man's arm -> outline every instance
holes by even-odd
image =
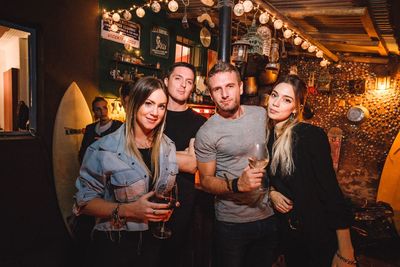
[[[201,162],[197,161],[197,165],[200,173],[200,179],[201,187],[206,191],[210,193],[218,195],[227,193],[231,192],[229,189],[225,178],[220,178],[215,176],[216,166],[216,160],[206,162]],[[252,169],[248,167],[246,167],[240,177],[238,177],[238,186],[239,192],[248,192],[257,189],[261,186],[262,179],[264,175],[265,169],[256,168]]]
[[[199,170],[200,176],[200,182],[202,189],[210,193],[218,195],[230,192],[226,183],[225,179],[216,177],[215,175],[216,165],[216,161],[214,160],[206,163],[197,161],[197,165]]]
[[[194,138],[192,138],[189,143],[189,147],[184,151],[177,151],[176,154],[177,162],[179,169],[180,172],[184,172],[194,174],[197,170],[197,165],[195,153],[194,148]]]

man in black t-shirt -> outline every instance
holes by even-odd
[[[172,65],[169,69],[168,74],[164,81],[168,89],[169,99],[167,109],[166,128],[164,133],[175,142],[177,153],[181,153],[186,156],[177,160],[185,160],[184,164],[178,164],[183,167],[177,176],[178,192],[178,197],[181,204],[179,208],[175,209],[167,225],[172,229],[172,237],[164,242],[161,258],[163,267],[168,266],[179,267],[192,266],[191,262],[210,260],[211,245],[207,244],[207,251],[195,249],[201,241],[199,238],[205,240],[211,240],[211,232],[204,233],[200,236],[195,235],[194,240],[190,240],[193,228],[198,232],[210,229],[210,225],[203,225],[197,220],[194,222],[195,209],[201,209],[201,219],[203,220],[213,216],[213,200],[212,196],[204,192],[195,189],[195,173],[197,169],[196,160],[194,153],[193,141],[198,130],[207,119],[188,107],[187,101],[195,85],[195,69],[193,65],[183,62],[179,62]],[[195,259],[191,258],[194,254]]]

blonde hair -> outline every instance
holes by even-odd
[[[293,129],[298,123],[302,121],[302,113],[307,93],[307,88],[304,82],[296,75],[288,75],[282,79],[279,83],[286,83],[292,86],[295,96],[295,110],[286,120],[280,128],[275,128],[276,139],[274,142],[272,149],[272,153],[270,169],[273,175],[277,174],[278,167],[282,176],[291,175],[295,169],[292,152],[293,148]],[[268,138],[272,131],[271,131],[275,126],[272,120],[267,117],[267,126],[269,130],[267,134]]]
[[[146,169],[149,175],[152,174],[153,185],[156,182],[159,176],[159,160],[161,143],[165,127],[166,115],[165,115],[160,123],[152,130],[151,159],[151,170],[148,169],[136,144],[134,130],[137,112],[151,94],[157,90],[162,90],[168,99],[167,91],[162,81],[156,78],[150,77],[145,77],[138,80],[130,91],[127,105],[126,124],[126,130],[125,134],[126,142],[126,150],[132,155],[137,158]]]

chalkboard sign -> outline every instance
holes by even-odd
[[[140,48],[140,25],[131,21],[125,20],[121,18],[119,22],[113,22],[117,27],[118,25],[118,30],[115,32],[111,30],[111,25],[110,20],[101,20],[101,37],[105,39],[124,44],[128,44],[135,48]]]
[[[166,58],[170,57],[169,56],[169,33],[167,29],[160,27],[153,27],[151,31],[150,46],[150,54],[156,56]]]

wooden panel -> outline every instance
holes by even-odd
[[[13,68],[3,73],[4,91],[4,131],[18,131],[17,122],[17,117],[18,95],[18,69]]]

